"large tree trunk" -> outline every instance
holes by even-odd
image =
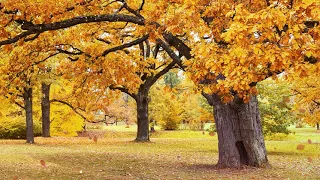
[[[237,168],[243,165],[258,167],[264,167],[269,165],[264,141],[260,119],[260,114],[258,106],[258,102],[256,96],[252,96],[248,103],[244,103],[235,101],[226,104],[222,102],[220,97],[216,95],[209,96],[205,96],[210,104],[214,106],[214,116],[217,130],[218,138],[219,160],[217,166],[220,168]]]
[[[148,110],[148,94],[149,88],[146,88],[140,87],[139,91],[137,95],[136,103],[137,105],[137,125],[138,127],[136,141],[143,142],[150,141],[149,136],[149,129]]]
[[[32,88],[24,88],[23,98],[24,100],[24,107],[26,115],[26,135],[27,143],[34,143],[33,123],[32,112]]]
[[[50,92],[50,84],[42,83],[42,97],[41,101],[42,119],[42,136],[45,137],[50,137],[50,102],[49,98]]]
[[[319,122],[315,123],[317,124],[317,130],[320,130]]]

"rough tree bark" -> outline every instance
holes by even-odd
[[[32,112],[32,88],[29,88],[25,87],[24,90],[23,94],[24,104],[24,108],[26,115],[26,137],[27,141],[26,142],[31,144],[34,143],[33,123]]]
[[[259,108],[258,107],[258,102],[256,96],[252,96],[248,103],[243,103],[236,100],[226,104],[222,102],[220,96],[213,94],[215,95],[205,95],[210,105],[214,106],[214,116],[217,130],[218,138],[219,159],[218,162],[217,167],[222,168],[238,168],[244,165],[258,167],[264,167],[269,166],[261,125]]]
[[[41,101],[42,119],[42,136],[45,137],[50,137],[50,101],[49,97],[50,93],[50,88],[51,84],[42,83],[42,97]]]
[[[148,110],[148,102],[149,104],[148,98],[148,94],[150,87],[149,87],[145,85],[141,85],[138,92],[136,100],[137,108],[137,136],[135,140],[136,141],[142,142],[146,142],[150,141],[149,136],[149,129]]]

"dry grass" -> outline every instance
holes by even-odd
[[[320,144],[308,144],[307,139],[303,142],[299,141],[267,141],[266,143],[269,154],[268,158],[273,168],[263,169],[249,168],[245,167],[239,170],[233,169],[218,170],[213,168],[218,158],[216,137],[207,137],[210,135],[203,135],[199,131],[187,138],[174,138],[186,132],[180,131],[179,132],[161,133],[153,138],[151,143],[136,143],[132,142],[132,138],[110,138],[98,139],[96,144],[93,139],[85,138],[36,138],[37,144],[32,145],[26,144],[22,141],[18,140],[0,140],[0,179],[102,179],[302,179],[320,179]],[[302,143],[306,147],[302,150],[298,150],[297,145]],[[42,165],[44,160],[45,166]]]

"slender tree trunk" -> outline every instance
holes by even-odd
[[[150,141],[149,136],[149,129],[148,110],[148,94],[149,88],[142,88],[140,86],[139,92],[138,92],[136,101],[137,105],[137,125],[138,127],[136,141],[143,142],[145,142]]]
[[[317,122],[317,130],[320,130],[319,122]]]
[[[26,115],[26,135],[27,143],[34,143],[33,123],[32,112],[32,88],[24,88],[23,98],[24,100],[24,107]]]
[[[214,106],[214,115],[218,137],[219,158],[217,166],[220,168],[237,168],[243,165],[258,167],[262,167],[269,166],[267,156],[261,124],[260,117],[260,113],[258,107],[258,102],[256,96],[252,96],[248,103],[239,103],[233,102],[225,104],[221,101],[220,97],[216,95],[209,96],[205,96],[210,104]]]
[[[41,101],[42,119],[42,136],[45,137],[50,137],[50,102],[49,98],[50,92],[50,86],[52,85],[48,84],[42,83],[42,97]]]

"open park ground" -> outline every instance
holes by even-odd
[[[270,140],[266,140],[266,146],[271,167],[258,169],[259,168],[245,167],[238,169],[216,169],[215,165],[218,159],[218,142],[216,136],[209,136],[206,131],[204,135],[201,131],[158,131],[151,135],[151,143],[136,143],[132,141],[135,136],[133,127],[126,131],[113,129],[107,130],[104,138],[98,138],[96,142],[88,137],[69,137],[35,138],[36,143],[31,145],[25,143],[25,140],[0,140],[0,179],[121,179],[320,179],[320,133],[313,128],[292,129],[295,133],[290,135],[284,140],[280,141]]]

